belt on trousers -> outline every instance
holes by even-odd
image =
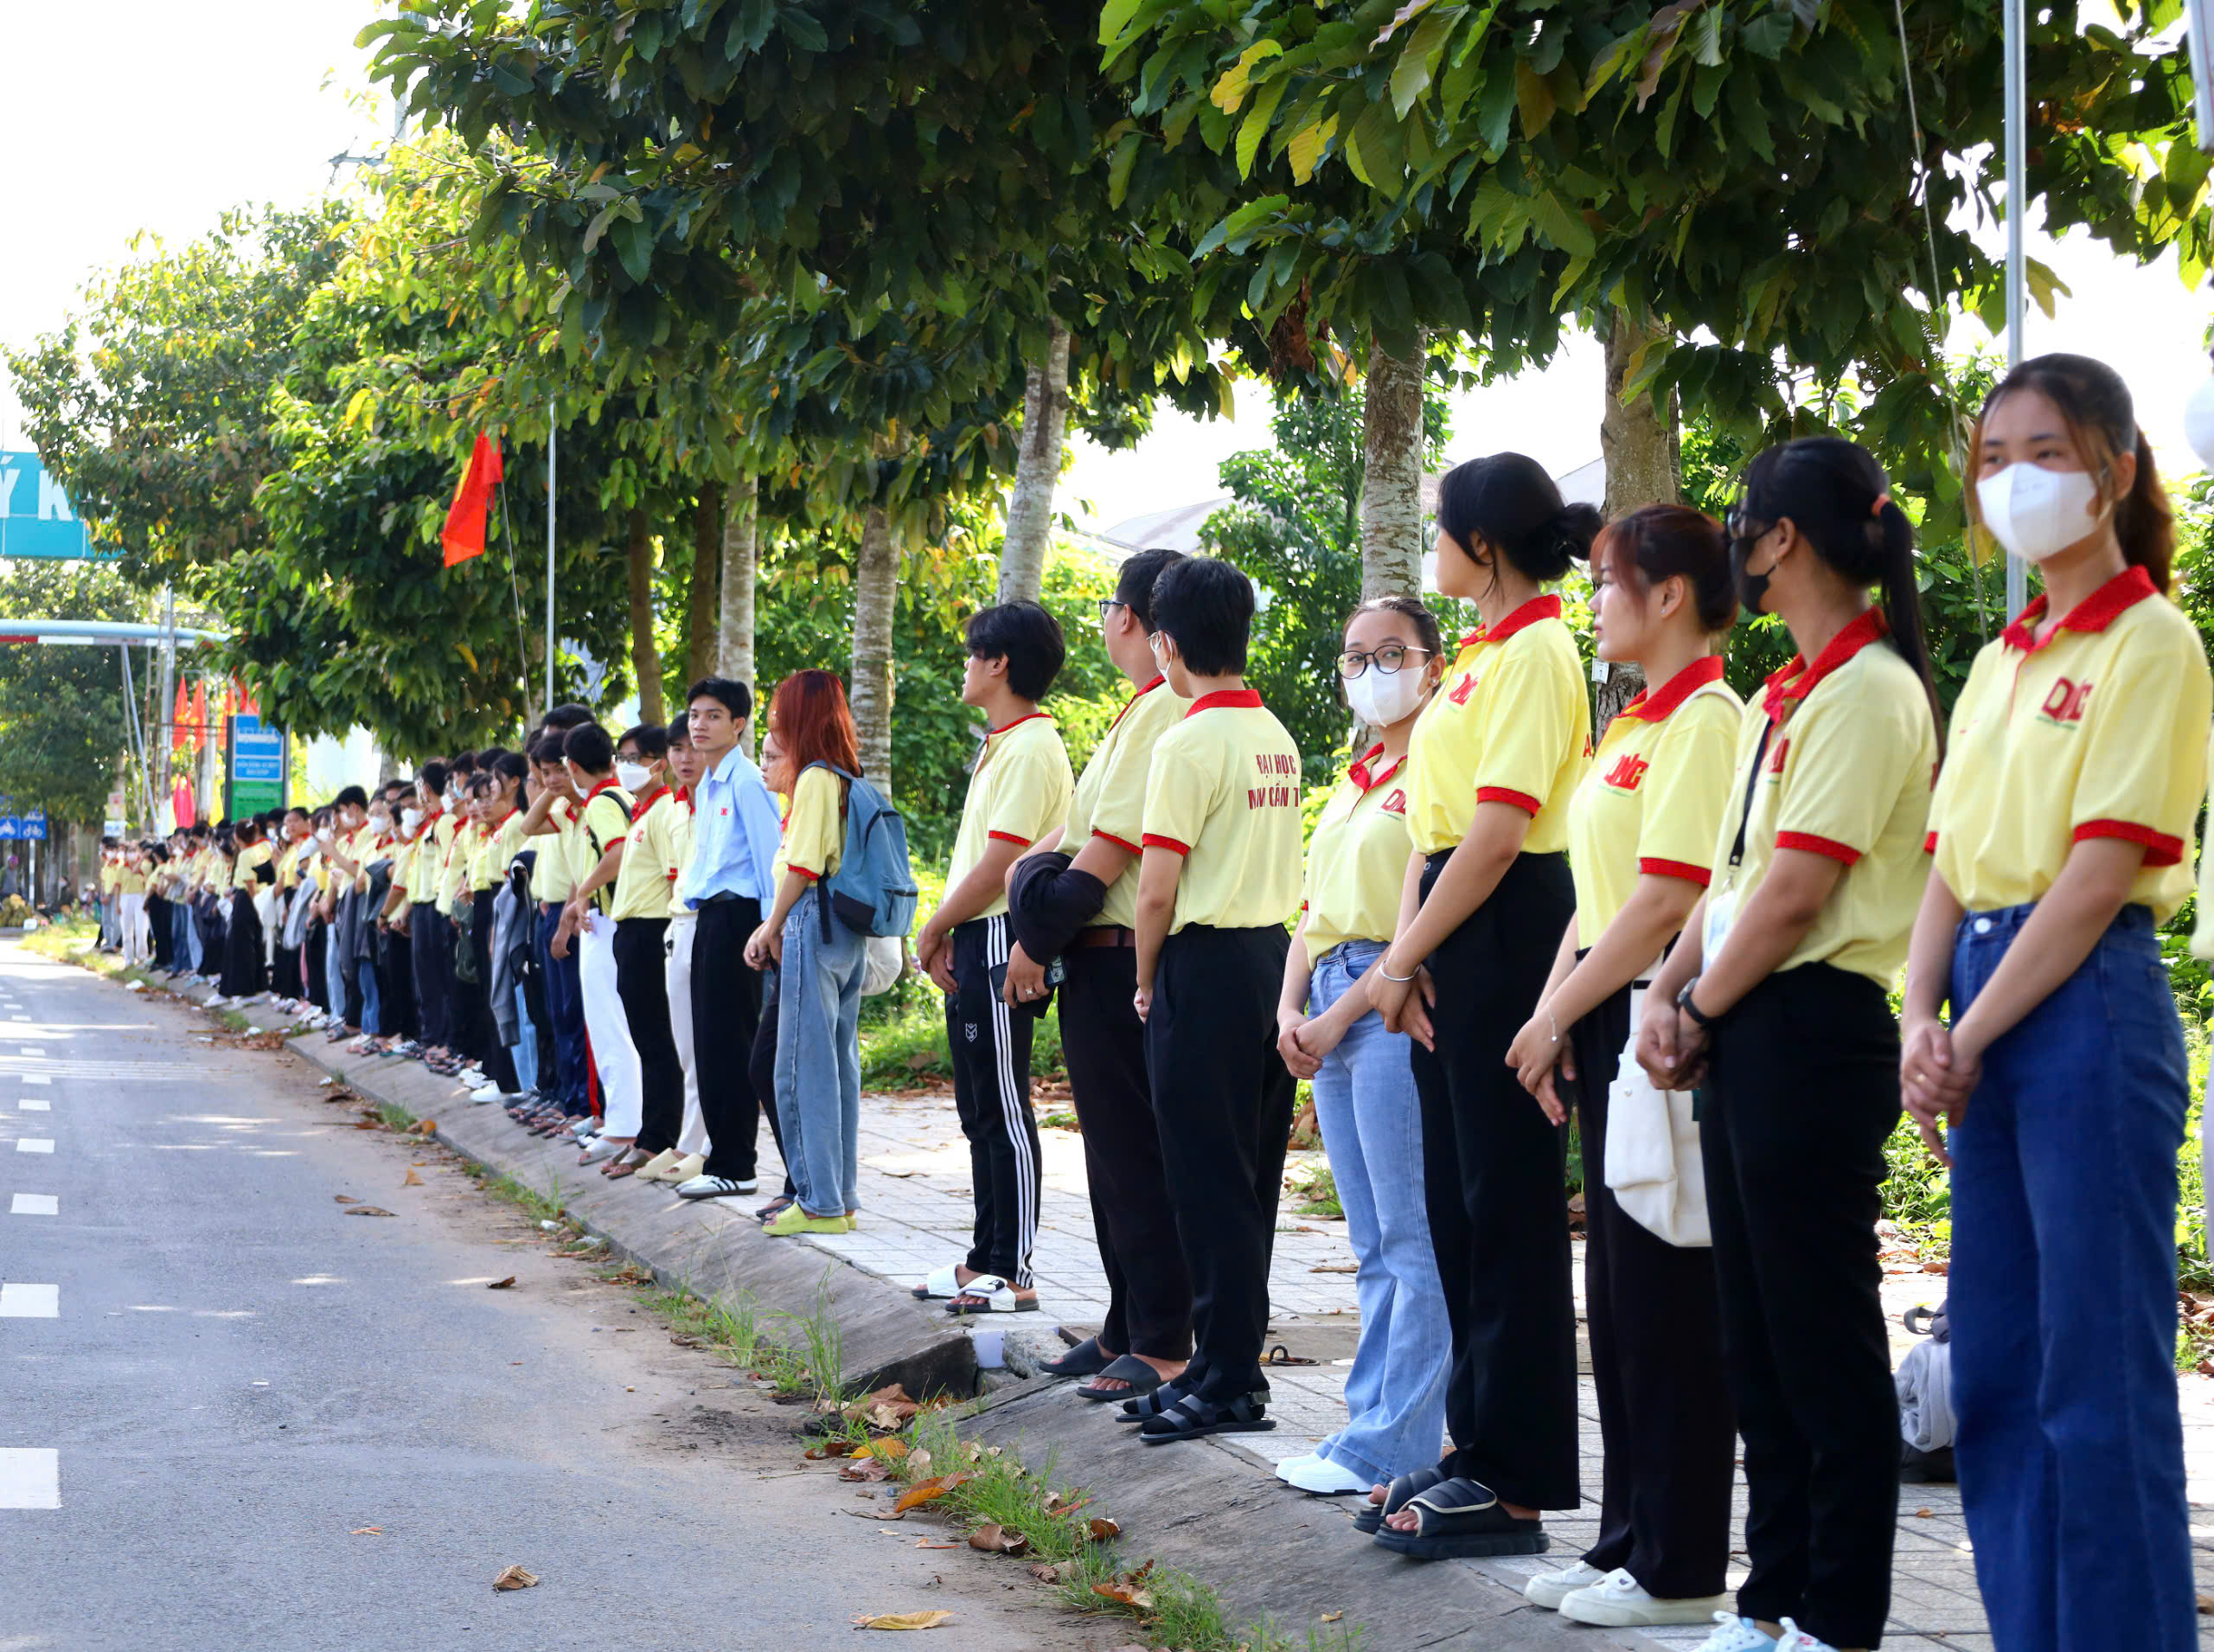
[[[1110,925],[1089,928],[1080,931],[1071,944],[1077,948],[1134,948],[1136,944],[1135,932],[1130,928]]]

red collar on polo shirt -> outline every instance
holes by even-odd
[[[1872,606],[1840,631],[1809,666],[1801,655],[1795,655],[1784,667],[1766,679],[1763,708],[1772,722],[1780,720],[1791,702],[1803,699],[1826,677],[1856,656],[1863,649],[1889,634],[1889,626],[1882,610]]]
[[[1462,637],[1459,647],[1463,649],[1480,642],[1503,643],[1517,632],[1545,619],[1562,618],[1563,599],[1556,593],[1533,599],[1507,615],[1494,626],[1479,626]]]
[[[1136,690],[1119,710],[1110,725],[1110,732],[1142,698],[1161,686],[1165,680],[1165,676],[1157,674],[1152,680]]]
[[[661,786],[634,798],[633,805],[634,817],[643,817],[656,804],[670,795],[669,788]]]
[[[1250,688],[1231,691],[1219,691],[1201,696],[1194,700],[1186,714],[1187,719],[1206,710],[1217,708],[1260,708],[1264,704],[1259,692]]]
[[[1368,765],[1384,751],[1384,745],[1380,741],[1350,765],[1347,777],[1364,795],[1390,781],[1405,764],[1407,755],[1404,752],[1379,773],[1372,773]]]
[[[985,738],[987,741],[1030,720],[1043,719],[1051,720],[1049,714],[1039,710],[1014,720],[1008,724],[997,728],[988,730]]]
[[[1622,708],[1618,716],[1657,723],[1665,720],[1699,688],[1723,679],[1725,663],[1720,656],[1704,656],[1680,671],[1657,691],[1648,688]]]
[[[610,777],[594,784],[583,799],[579,808],[585,808],[603,791],[616,789],[617,783],[614,777]]]
[[[2061,631],[2101,632],[2135,604],[2159,594],[2148,570],[2140,566],[2131,566],[2098,588],[2070,611],[2040,643],[2034,634],[2048,611],[2049,597],[2042,593],[2032,601],[2002,633],[2002,640],[2008,647],[2025,653],[2033,652],[2054,639]]]

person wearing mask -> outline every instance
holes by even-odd
[[[147,951],[145,906],[148,875],[144,854],[135,844],[118,850],[112,887],[117,904],[117,931],[119,948],[125,968],[138,967],[146,960]]]
[[[616,774],[618,787],[634,798],[630,824],[619,848],[611,906],[616,984],[639,1066],[641,1117],[633,1146],[603,1167],[603,1175],[624,1178],[674,1149],[683,1118],[684,1076],[673,1028],[666,983],[669,893],[675,869],[669,824],[677,807],[666,783],[668,738],[662,725],[643,725],[627,731],[617,746]]]
[[[2173,516],[2125,383],[2102,362],[2052,354],[2016,366],[1987,399],[1976,434],[1975,519],[2010,553],[2037,565],[2044,591],[1978,656],[1953,712],[1946,765],[1929,815],[1934,863],[1913,935],[1903,1016],[1904,1098],[1928,1143],[1952,1169],[1951,1378],[1959,1481],[1987,1613],[1998,1652],[2050,1652],[2097,1645],[2185,1652],[2199,1642],[2190,1517],[2175,1373],[2177,1164],[2190,1097],[2185,1044],[2157,931],[2192,893],[2188,853],[2206,778],[2205,739],[2214,695],[2198,631],[2169,599]],[[2213,904],[2203,900],[2196,947],[2204,948]]]
[[[1136,908],[1146,786],[1155,746],[1185,717],[1190,703],[1170,688],[1152,650],[1154,583],[1183,554],[1149,548],[1122,564],[1114,595],[1099,605],[1107,653],[1133,689],[1075,784],[1065,830],[1049,835],[1010,873],[1010,894],[1024,907],[1065,903],[1073,931],[1059,952],[1065,970],[1058,1001],[1066,1067],[1084,1144],[1087,1186],[1110,1303],[1099,1332],[1041,1367],[1055,1376],[1089,1378],[1078,1393],[1094,1400],[1142,1396],[1183,1373],[1191,1351],[1192,1287],[1164,1178],[1160,1134],[1145,1065],[1144,1024],[1135,1010]],[[1011,1004],[1044,987],[1044,966],[1018,943],[1011,951],[1005,989]],[[1039,864],[1057,855],[1067,861],[1061,871]]]
[[[702,769],[692,816],[692,849],[682,900],[695,916],[689,968],[689,1015],[706,1149],[700,1172],[675,1186],[680,1197],[696,1199],[750,1194],[758,1188],[757,1142],[760,1111],[768,1108],[777,1129],[775,1092],[757,1087],[750,1060],[765,1021],[762,966],[750,960],[749,944],[779,893],[771,871],[778,851],[779,823],[775,802],[747,751],[746,730],[753,698],[745,683],[711,676],[689,685],[686,700],[691,744]]]
[[[966,622],[963,703],[983,713],[987,729],[972,766],[943,896],[916,941],[917,965],[943,990],[957,1109],[969,1148],[975,1220],[970,1251],[955,1268],[939,1270],[920,1291],[948,1297],[947,1311],[954,1315],[1036,1310],[1037,1298],[1031,1264],[1037,1226],[1042,1151],[1029,1098],[1032,1037],[1046,1001],[1042,983],[1024,987],[1013,1006],[1001,996],[1014,938],[1007,917],[1007,874],[1019,855],[1064,824],[1074,778],[1058,727],[1038,707],[1066,658],[1059,622],[1037,602],[1017,601],[982,609]]]
[[[1526,1598],[1574,1621],[1625,1627],[1705,1623],[1725,1604],[1736,1426],[1723,1376],[1712,1259],[1706,1245],[1656,1233],[1629,1213],[1609,1184],[1609,1122],[1624,1084],[1641,1086],[1631,1104],[1655,1099],[1634,1060],[1621,1073],[1647,979],[1708,884],[1713,843],[1728,803],[1743,704],[1724,682],[1719,646],[1737,613],[1725,535],[1714,520],[1686,507],[1653,504],[1631,512],[1604,529],[1591,552],[1593,634],[1599,660],[1641,668],[1648,687],[1610,721],[1569,808],[1570,860],[1577,903],[1537,1009],[1518,1034],[1507,1058],[1555,1126],[1565,1125],[1571,1103],[1579,1116],[1585,1211],[1584,1283],[1590,1351],[1604,1451],[1599,1536],[1578,1562],[1530,1579]]]
[[[1443,1427],[1443,1399],[1453,1347],[1422,1191],[1422,1128],[1408,1034],[1386,1031],[1359,983],[1393,938],[1410,850],[1406,827],[1408,746],[1417,721],[1444,667],[1437,620],[1414,598],[1383,597],[1363,603],[1347,619],[1337,666],[1349,708],[1374,741],[1353,762],[1315,822],[1307,858],[1303,909],[1286,958],[1277,1015],[1278,1048],[1294,1077],[1310,1081],[1317,1118],[1356,1260],[1360,1335],[1347,1382],[1347,1422],[1307,1454],[1278,1463],[1277,1477],[1313,1495],[1338,1495],[1375,1489],[1434,1463]]]
[[[858,1227],[858,1140],[860,1103],[859,1006],[866,957],[865,938],[829,912],[818,885],[838,869],[844,840],[848,783],[840,776],[861,774],[857,740],[841,682],[830,671],[796,672],[779,686],[771,706],[771,722],[793,779],[791,809],[783,848],[784,868],[769,912],[745,946],[745,962],[757,971],[777,968],[777,1032],[773,1079],[795,1201],[767,1220],[763,1231],[772,1237],[848,1232]],[[695,1034],[701,1025],[695,995]]]
[[[384,971],[382,990],[387,1008],[385,1028],[387,1053],[410,1058],[421,1053],[422,1005],[410,918],[412,888],[419,863],[436,844],[424,835],[422,813],[415,801],[415,788],[411,782],[395,781],[387,791],[387,803],[394,822],[393,840],[388,851],[387,885],[379,917],[377,940]]]
[[[401,1008],[393,990],[383,945],[384,910],[388,896],[396,827],[387,792],[381,788],[369,796],[366,827],[351,854],[357,865],[353,885],[352,967],[360,981],[363,1004],[361,1036],[346,1047],[351,1053],[382,1054]]]
[[[163,842],[149,842],[144,848],[149,882],[145,899],[145,919],[151,951],[147,968],[166,975],[174,964],[174,938],[168,891],[169,882],[168,849]]]
[[[605,1103],[599,1129],[585,1141],[579,1165],[600,1164],[632,1147],[642,1124],[641,1074],[619,992],[613,952],[612,886],[633,814],[633,798],[617,783],[613,742],[605,727],[587,723],[564,735],[563,750],[570,783],[579,795],[580,874],[551,946],[556,957],[566,955],[575,942],[591,1060],[595,1066]]]
[[[1748,708],[1707,890],[1647,994],[1636,1058],[1663,1090],[1702,1089],[1700,1135],[1726,1373],[1744,1446],[1750,1572],[1704,1652],[1874,1648],[1887,1617],[1901,1444],[1876,1258],[1887,1138],[1899,1118],[1898,1034],[1885,996],[1900,967],[1927,874],[1923,845],[1941,746],[1916,590],[1912,528],[1873,457],[1841,439],[1812,437],[1769,449],[1755,458],[1728,521],[1739,599],[1747,610],[1779,615],[1799,651]]]
[[[1462,463],[1442,478],[1436,518],[1438,589],[1475,603],[1483,624],[1462,640],[1411,740],[1408,821],[1411,846],[1392,946],[1362,977],[1388,1031],[1410,1031],[1421,1109],[1425,1202],[1454,1342],[1445,1415],[1452,1449],[1440,1464],[1394,1482],[1376,1542],[1419,1559],[1545,1552],[1540,1511],[1579,1502],[1575,1330],[1562,1137],[1533,1105],[1504,1057],[1534,1004],[1575,899],[1566,860],[1568,804],[1588,760],[1590,714],[1583,670],[1558,597],[1543,592],[1587,551],[1601,522],[1591,506],[1566,504],[1542,465],[1511,451]]]
[[[243,819],[234,832],[237,852],[233,871],[229,924],[226,937],[223,969],[218,985],[218,1003],[240,1002],[255,996],[266,989],[262,929],[255,902],[256,893],[265,881],[273,880],[273,852],[257,822]]]
[[[670,790],[668,810],[660,819],[656,855],[668,861],[669,909],[663,976],[672,1038],[684,1079],[681,1118],[675,1143],[637,1169],[638,1180],[680,1184],[703,1172],[708,1140],[701,1111],[689,986],[698,912],[688,904],[694,798],[705,769],[704,759],[692,742],[688,712],[677,717],[666,728]]]
[[[112,836],[102,836],[97,886],[98,891],[97,912],[99,929],[99,951],[121,951],[121,933],[118,888],[122,855],[119,841]]]

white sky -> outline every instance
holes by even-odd
[[[78,6],[9,6],[6,55],[18,67],[0,105],[0,151],[19,184],[0,259],[0,339],[16,345],[59,324],[86,276],[127,256],[130,235],[144,228],[178,242],[206,232],[226,207],[248,202],[304,203],[330,183],[332,155],[366,151],[388,124],[388,114],[361,106],[364,61],[352,37],[379,13],[373,0],[227,0],[214,10],[163,0],[108,0],[93,18]],[[2179,432],[2182,402],[2209,370],[2201,345],[2214,300],[2184,289],[2170,266],[2148,270],[2119,261],[2082,237],[2059,247],[2033,234],[2032,249],[2074,290],[2052,323],[2032,310],[2028,349],[2070,349],[2109,361],[2133,386],[2142,422],[2172,471],[2191,468]],[[1081,522],[1097,526],[1217,495],[1216,467],[1229,452],[1268,445],[1268,396],[1259,384],[1239,385],[1234,420],[1198,422],[1165,413],[1148,440],[1118,455],[1080,445],[1063,497]],[[1451,450],[1456,458],[1517,445],[1559,473],[1597,458],[1602,368],[1589,339],[1573,343],[1551,368],[1458,399]],[[23,445],[18,413],[0,381],[0,449]],[[1972,321],[1955,331],[1955,349],[1982,335]]]

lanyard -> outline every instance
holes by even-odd
[[[1776,727],[1774,720],[1764,718],[1763,733],[1757,746],[1744,797],[1741,817],[1729,859],[1729,866],[1734,871],[1741,863],[1744,851],[1750,810],[1769,741]]]

